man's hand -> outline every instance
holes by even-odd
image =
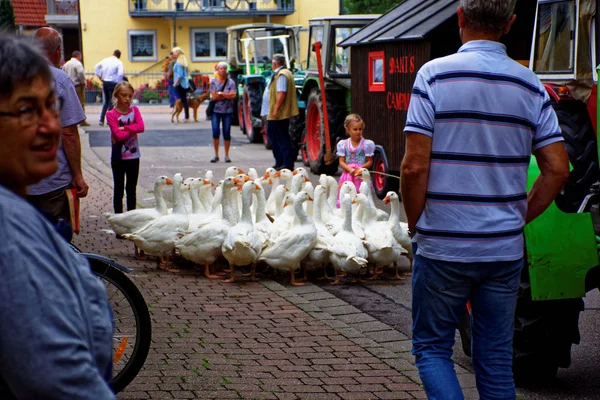
[[[278,110],[275,108],[273,111],[272,115],[273,119],[278,119]]]
[[[89,188],[89,187],[83,178],[83,176],[74,176],[72,182],[72,186],[77,189],[77,195],[79,198],[83,198],[87,196]]]
[[[545,211],[559,193],[562,188],[569,178],[570,174],[568,156],[563,142],[556,142],[538,149],[534,154],[536,158],[540,172],[528,194],[527,207],[526,223],[530,222]]]

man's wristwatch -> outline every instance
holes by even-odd
[[[413,238],[415,233],[413,232],[409,229],[407,229],[408,236],[411,238]]]

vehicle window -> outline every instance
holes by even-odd
[[[346,74],[350,74],[350,48],[341,48],[336,45],[361,29],[361,27],[335,27],[333,31],[333,36],[335,39],[335,46],[331,48],[332,53],[329,71],[333,73]]]
[[[309,56],[308,60],[307,69],[317,69],[316,53],[312,51],[312,46],[317,42],[322,42],[323,38],[323,32],[324,30],[322,26],[313,26],[310,28],[309,49]]]
[[[255,55],[257,57],[257,61],[261,63],[265,62],[270,63],[272,55],[278,53],[284,54],[284,50],[283,46],[279,40],[259,40],[254,42],[254,46],[251,44],[248,49],[250,62],[254,62]],[[283,29],[282,30],[260,31],[254,33],[254,37],[259,38],[259,37],[285,35],[289,33]],[[238,58],[241,63],[245,63],[245,58],[244,45],[242,41],[238,41]],[[248,32],[244,32],[241,36],[241,38],[249,38]],[[288,49],[289,47],[289,39],[288,41]]]
[[[534,69],[535,73],[571,73],[574,71],[575,35],[575,0],[561,1],[539,4],[537,28]]]

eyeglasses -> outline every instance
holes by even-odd
[[[10,112],[0,111],[0,116],[10,117],[17,118],[20,126],[23,128],[29,127],[38,123],[39,120],[42,116],[45,108],[46,109],[51,112],[53,116],[58,117],[61,108],[61,104],[60,100],[56,99],[47,104],[46,107],[40,107],[36,105],[32,106],[25,106],[21,107],[18,111],[14,112]]]

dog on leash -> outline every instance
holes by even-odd
[[[207,90],[197,97],[189,98],[187,99],[189,108],[193,110],[194,121],[198,123],[197,111],[201,103],[209,99],[210,94]],[[179,124],[179,116],[183,110],[183,105],[180,99],[177,99],[175,103],[173,111],[171,117],[171,122],[174,123],[174,119],[176,118]]]

